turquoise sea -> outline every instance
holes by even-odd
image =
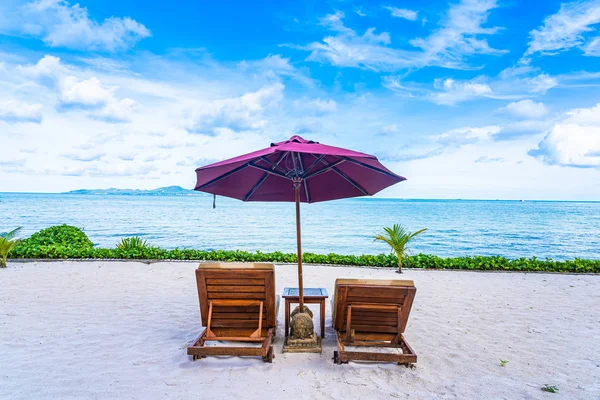
[[[373,242],[372,236],[386,226],[401,222],[412,230],[429,228],[413,245],[413,251],[444,256],[485,255],[501,255],[512,258],[536,256],[540,258],[571,259],[576,257],[600,259],[600,202],[491,201],[443,200],[412,200],[367,198],[343,200],[316,204],[302,204],[303,250],[316,253],[375,254],[388,251],[384,244]],[[249,203],[218,197],[216,210],[212,208],[212,196],[137,196],[0,193],[0,232],[22,225],[24,237],[47,226],[65,223],[83,228],[97,246],[113,247],[120,238],[135,235],[144,237],[149,243],[167,248],[232,249],[295,252],[295,216],[293,203]]]

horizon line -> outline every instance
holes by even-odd
[[[523,202],[568,202],[591,203],[600,203],[600,200],[571,200],[549,199],[529,199],[525,198],[521,199],[499,198],[490,198],[486,199],[482,198],[431,198],[409,197],[387,197],[361,196],[338,200],[395,200],[438,201],[500,201]],[[34,192],[4,191],[0,192],[0,195],[5,194],[42,195],[64,195],[68,194],[77,196],[81,196],[86,194],[74,193],[68,193],[77,190],[108,190],[112,189],[123,190],[135,190],[150,191],[162,188],[148,189],[131,189],[127,188],[123,189],[115,188],[110,188],[108,189],[76,189],[66,192]],[[94,196],[112,196],[109,194],[98,194]],[[169,197],[169,195],[164,196],[153,196],[156,197]],[[223,198],[229,198],[225,196],[217,196]],[[111,195],[113,196],[123,196],[125,195]],[[193,192],[193,189],[186,189]],[[173,197],[183,197],[174,195]],[[204,192],[198,192],[199,194]]]

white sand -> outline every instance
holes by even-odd
[[[274,364],[265,364],[259,359],[209,358],[194,362],[186,354],[186,346],[201,331],[193,263],[161,263],[149,265],[133,262],[57,262],[13,264],[0,272],[0,399],[153,399],[157,398],[252,399],[379,399],[399,398],[422,399],[600,399],[600,276],[432,271],[407,271],[402,278],[414,279],[418,290],[405,336],[420,357],[416,368],[410,369],[392,364],[360,364],[334,365],[331,359],[335,346],[329,303],[327,308],[327,331],[322,355],[282,354],[283,310],[281,306]],[[306,286],[324,286],[332,293],[335,277],[399,278],[392,270],[305,266]],[[296,284],[295,266],[277,267],[277,292]],[[541,392],[543,384],[557,385],[559,394]],[[510,360],[506,367],[500,367],[500,359]]]

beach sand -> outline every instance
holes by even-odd
[[[401,276],[389,270],[337,267],[305,266],[305,287],[326,287],[331,295],[336,277],[413,279],[418,289],[405,336],[420,358],[414,369],[390,364],[351,363],[339,366],[331,362],[336,340],[331,325],[331,311],[327,303],[326,332],[322,354],[281,354],[284,307],[280,307],[274,361],[271,365],[258,359],[208,358],[192,362],[185,349],[201,330],[193,263],[91,262],[55,262],[11,263],[0,275],[0,399],[155,399],[159,398],[252,399],[567,399],[600,399],[600,276],[574,275],[408,270]],[[296,286],[296,266],[277,266],[277,293],[287,286]],[[558,386],[558,395],[541,391],[545,384]],[[502,368],[501,359],[510,361]]]

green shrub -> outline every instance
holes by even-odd
[[[149,246],[145,240],[131,238],[126,239],[128,244],[113,249],[101,248],[94,248],[80,229],[64,226],[47,228],[18,243],[11,253],[11,257],[41,259],[47,258],[60,259],[80,259],[84,258],[99,259],[116,259],[186,260],[256,262],[293,263],[297,262],[297,255],[292,253],[273,252],[269,253],[258,252],[216,250],[176,249],[170,250]],[[404,268],[479,270],[512,271],[535,271],[581,273],[600,273],[600,260],[592,260],[578,259],[562,261],[556,261],[548,259],[528,258],[510,259],[498,256],[474,256],[445,258],[433,255],[417,254],[403,258]],[[366,255],[350,255],[303,253],[304,263],[398,268],[398,258],[392,254]],[[41,232],[54,232],[54,228],[60,231],[68,231],[78,238],[77,245],[73,245],[64,240],[65,235],[42,235]],[[57,236],[63,239],[45,244],[48,236],[53,237]]]
[[[19,242],[12,251],[11,255],[16,258],[64,258],[64,254],[69,254],[69,258],[87,258],[93,254],[93,244],[84,232],[79,228],[67,225],[62,225],[58,226],[54,226],[38,231],[31,236]]]
[[[59,226],[53,226],[42,230],[34,234],[28,238],[22,241],[22,245],[39,246],[63,246],[73,248],[93,247],[93,244],[82,229],[64,224]]]

